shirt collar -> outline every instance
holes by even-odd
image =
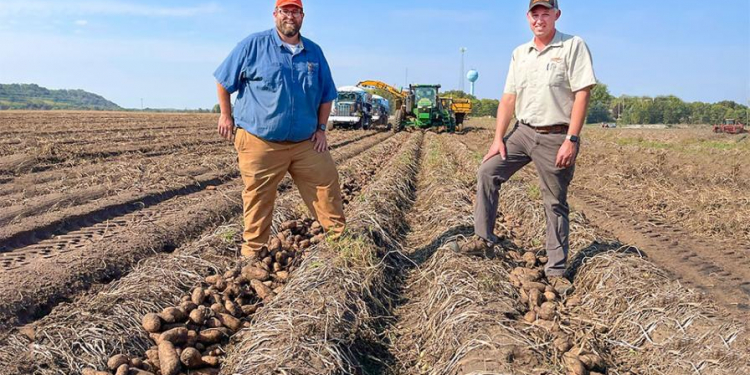
[[[562,32],[555,30],[555,34],[551,42],[546,46],[544,50],[540,51],[541,52],[549,48],[562,46],[563,42]],[[531,41],[528,44],[528,49],[536,49],[535,38],[533,37]]]
[[[280,37],[277,28],[272,28],[274,29],[271,29],[272,36],[276,45],[279,47],[283,47],[284,43]],[[302,36],[300,32],[300,43],[299,41],[300,51],[304,49],[304,44]]]

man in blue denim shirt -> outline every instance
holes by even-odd
[[[292,176],[305,203],[327,232],[339,235],[344,230],[345,222],[337,170],[328,149],[325,130],[333,99],[338,96],[328,64],[320,47],[300,34],[304,14],[301,0],[277,0],[274,15],[276,28],[255,34],[241,41],[215,72],[221,114],[218,124],[218,133],[229,141],[233,137],[239,160],[239,167],[245,186],[243,192],[244,224],[242,255],[255,257],[269,238],[277,186],[287,172]],[[238,92],[233,112],[229,95]]]

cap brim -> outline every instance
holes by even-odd
[[[303,9],[303,7],[299,5],[299,4],[295,2],[290,1],[288,2],[284,2],[280,3],[277,7],[291,6],[293,6],[297,7],[301,9]]]
[[[542,6],[547,8],[549,9],[553,9],[554,7],[554,6],[548,3],[539,3],[531,6],[528,10],[529,11],[533,10],[534,8],[538,6]]]

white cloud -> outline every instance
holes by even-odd
[[[73,23],[78,26],[86,26],[88,23],[88,21],[86,20],[77,20]]]
[[[190,17],[217,12],[221,9],[219,5],[212,2],[190,7],[163,7],[132,3],[121,1],[81,1],[63,2],[43,0],[4,0],[0,5],[0,17],[27,16],[47,16],[63,14],[70,15],[112,15],[154,17]]]

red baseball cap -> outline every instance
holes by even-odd
[[[276,8],[279,8],[290,5],[295,6],[301,9],[303,8],[302,1],[300,0],[277,0],[276,3]]]

